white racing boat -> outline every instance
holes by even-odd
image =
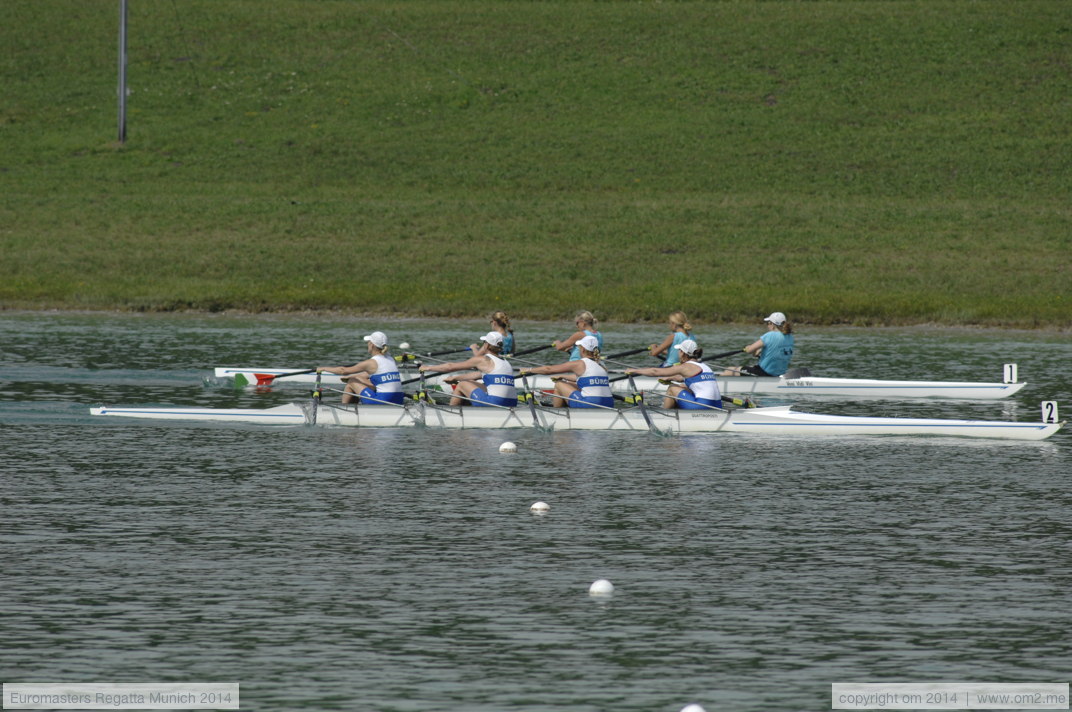
[[[929,398],[938,399],[987,400],[1007,398],[1020,391],[1027,383],[1016,382],[1014,365],[1008,364],[1004,373],[1012,379],[1002,382],[900,381],[886,380],[819,377],[789,373],[789,377],[761,377],[747,376],[718,378],[720,392],[727,395],[758,395],[787,397],[821,397],[901,399]],[[216,379],[233,379],[237,377],[249,384],[277,385],[288,384],[314,384],[317,377],[314,373],[299,373],[278,378],[278,374],[292,374],[301,369],[273,368],[235,368],[221,367],[214,370]],[[528,376],[532,388],[544,390],[554,388],[550,376]],[[656,378],[634,377],[638,390],[653,391],[660,386]],[[324,373],[321,384],[335,386],[343,382],[339,376]],[[611,387],[620,393],[627,392],[629,385],[627,380],[613,381]],[[436,385],[444,377],[440,374],[428,374],[425,384]],[[403,371],[403,379],[417,378],[417,372]]]
[[[412,427],[504,429],[537,428],[543,430],[656,430],[662,433],[743,433],[775,435],[834,436],[919,435],[1020,440],[1041,440],[1051,436],[1063,427],[1064,422],[1024,422],[824,415],[795,411],[789,406],[727,410],[702,411],[652,408],[592,409],[551,408],[542,406],[521,406],[514,408],[450,407],[419,401],[403,406],[294,403],[265,409],[229,409],[162,407],[93,407],[91,415],[139,418],[289,425],[315,424],[354,427]]]

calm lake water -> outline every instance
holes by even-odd
[[[1072,437],[1067,430],[1042,444],[897,438],[763,438],[730,434],[659,438],[646,433],[369,430],[150,422],[89,417],[89,406],[154,404],[267,407],[301,396],[301,390],[235,391],[209,378],[213,366],[294,366],[355,362],[364,351],[360,337],[377,327],[423,351],[465,346],[486,330],[486,323],[408,320],[386,323],[358,319],[0,313],[0,483],[3,584],[0,588],[0,679],[6,682],[240,682],[244,710],[677,711],[692,701],[713,710],[828,710],[832,682],[1068,682],[1072,663],[1069,608],[1072,603]],[[798,330],[796,365],[808,365],[816,375],[1001,381],[1002,363],[1015,362],[1029,386],[1009,402],[805,402],[804,409],[840,413],[1039,420],[1039,400],[1056,400],[1072,415],[1072,341],[1068,334],[936,329],[804,329]],[[661,340],[663,327],[605,325],[608,352]],[[700,329],[699,340],[712,354],[751,342],[762,329]],[[521,349],[566,335],[571,324],[518,324]],[[590,598],[587,586],[600,577],[616,584],[613,597]],[[544,517],[528,512],[537,499],[552,506]],[[507,438],[519,444],[517,455],[497,452]]]

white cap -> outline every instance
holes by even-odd
[[[593,352],[598,349],[599,345],[598,339],[592,335],[586,335],[574,343],[579,347]]]
[[[686,339],[679,344],[676,348],[685,354],[690,356],[696,353],[698,349],[698,345],[693,339]]]
[[[765,322],[769,322],[777,326],[780,326],[786,322],[786,316],[781,312],[774,312],[764,319]]]
[[[503,342],[503,337],[498,331],[492,331],[483,336],[479,339],[493,346],[501,346]]]
[[[386,346],[388,341],[386,334],[379,331],[377,331],[363,337],[364,341],[370,342],[378,348],[382,348]]]

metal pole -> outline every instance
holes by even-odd
[[[126,99],[127,95],[126,84],[127,54],[127,0],[120,0],[119,43],[118,76],[118,141],[121,144],[126,142]]]

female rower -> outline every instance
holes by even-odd
[[[490,315],[491,326],[493,331],[498,332],[502,337],[501,355],[508,356],[514,353],[514,334],[510,320],[504,311],[497,311]],[[480,344],[472,344],[469,348],[474,354],[479,350]]]
[[[767,323],[767,331],[760,339],[745,347],[744,351],[759,358],[758,364],[749,366],[725,369],[720,375],[731,376],[750,375],[768,377],[782,376],[787,370],[794,351],[794,339],[791,326],[783,312],[774,312],[763,321]]]
[[[676,311],[669,315],[668,320],[671,332],[660,344],[650,344],[649,350],[654,357],[665,356],[662,367],[667,367],[675,365],[679,362],[677,347],[686,340],[691,338],[692,325],[688,321],[684,312]]]
[[[521,371],[522,376],[530,374],[574,374],[576,379],[562,378],[555,381],[555,391],[553,401],[555,407],[569,406],[575,408],[613,408],[614,402],[609,383],[608,373],[599,361],[599,342],[595,335],[586,335],[577,341],[576,345],[580,352],[580,358],[559,364],[527,368]]]
[[[395,360],[385,354],[388,341],[387,337],[383,332],[377,331],[364,337],[370,358],[352,366],[346,367],[331,367],[321,366],[316,370],[343,376],[348,376],[341,400],[346,405],[359,397],[361,404],[402,404],[404,395],[402,391],[399,371]]]
[[[596,339],[598,349],[603,349],[603,335],[598,331],[596,319],[590,311],[580,311],[574,319],[578,330],[564,340],[556,340],[552,342],[552,346],[559,351],[570,351],[569,361],[574,361],[581,358],[578,342],[587,335]]]
[[[698,410],[722,407],[722,402],[715,374],[707,364],[701,362],[702,351],[694,340],[686,339],[676,347],[679,352],[679,363],[673,366],[632,369],[628,369],[625,373],[660,378],[675,378],[684,384],[673,383],[669,385],[662,406],[668,409],[676,406],[681,409]]]
[[[476,348],[474,356],[464,361],[439,364],[435,366],[421,366],[421,372],[445,373],[458,370],[475,369],[474,371],[449,378],[447,382],[458,383],[450,403],[451,406],[470,405],[487,407],[496,406],[511,408],[517,405],[517,393],[514,383],[513,366],[506,360],[500,356],[504,337],[498,331],[492,331],[479,339],[484,343]]]

